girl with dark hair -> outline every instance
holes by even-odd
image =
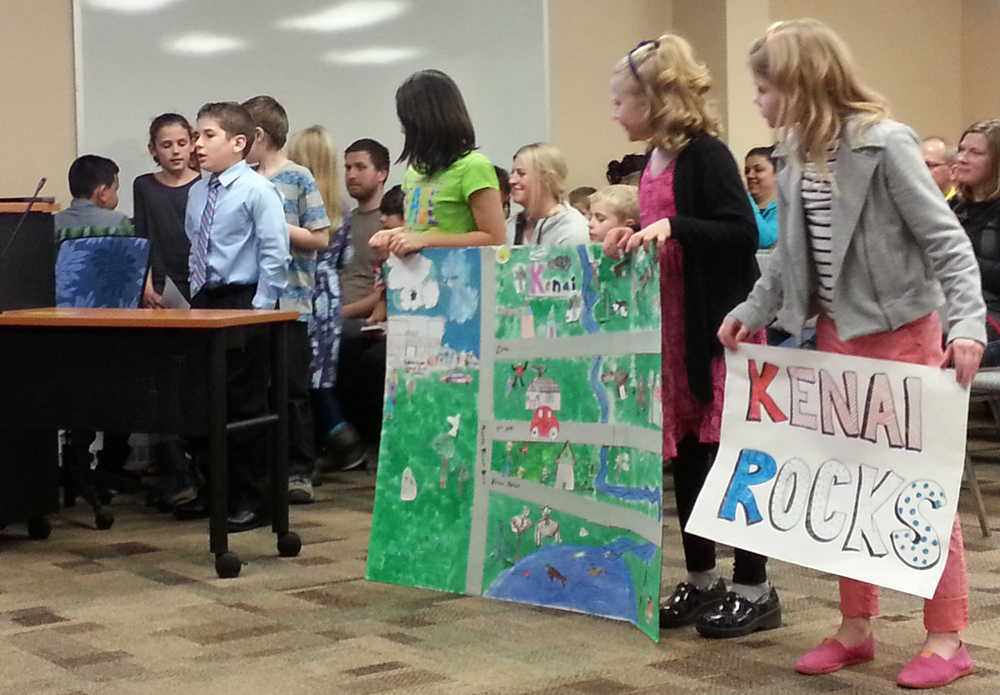
[[[405,196],[405,223],[402,227],[378,232],[371,237],[370,245],[379,252],[403,255],[428,247],[454,247],[504,244],[505,225],[497,177],[492,163],[476,150],[474,129],[459,88],[449,76],[439,70],[424,70],[411,75],[398,89],[396,95],[397,114],[404,132],[404,147],[399,159],[409,164],[403,185]]]
[[[150,271],[143,297],[143,307],[162,308],[162,293],[167,276],[186,297],[189,291],[188,268],[189,242],[184,230],[184,216],[189,188],[200,177],[189,165],[193,148],[192,128],[184,116],[174,113],[165,113],[156,117],[150,125],[148,151],[160,168],[157,172],[140,175],[133,182],[134,222],[138,234],[150,240]]]
[[[193,151],[193,130],[184,116],[174,113],[164,113],[154,118],[149,128],[148,151],[160,170],[138,176],[133,182],[134,222],[137,234],[150,240],[150,266],[142,301],[143,306],[149,308],[164,308],[162,297],[167,277],[185,297],[189,296],[189,241],[184,228],[185,209],[190,188],[199,178],[199,173],[190,167]],[[184,448],[176,435],[153,435],[153,455],[160,472],[160,492],[163,502],[176,507],[195,501],[198,477],[189,464]]]

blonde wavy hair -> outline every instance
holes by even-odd
[[[800,160],[812,162],[822,169],[827,168],[827,153],[842,135],[845,122],[849,117],[860,116],[859,133],[890,116],[886,99],[861,81],[846,44],[830,27],[815,19],[804,18],[776,22],[751,46],[749,56],[750,67],[755,76],[766,79],[782,96],[776,123],[780,140],[793,135],[794,152]]]
[[[991,160],[990,176],[988,180],[990,187],[990,192],[984,200],[993,200],[1000,197],[1000,119],[991,119],[973,123],[963,133],[959,141],[960,143],[969,134],[976,133],[981,134],[987,139],[987,147]],[[963,200],[974,201],[973,192],[970,186],[959,184],[957,187],[959,195]]]
[[[633,185],[621,184],[614,184],[606,187],[590,195],[589,200],[592,205],[599,203],[606,203],[612,212],[621,220],[632,219],[638,223],[640,213],[637,187]]]
[[[292,138],[288,148],[288,158],[309,169],[315,179],[331,225],[331,231],[339,228],[342,223],[340,196],[340,186],[338,158],[333,139],[329,132],[323,126],[315,125],[296,133]]]
[[[568,168],[564,155],[556,146],[549,143],[539,142],[523,146],[516,151],[514,155],[515,160],[520,157],[525,165],[529,168],[534,177],[534,186],[531,192],[533,203],[537,204],[541,193],[546,193],[552,196],[556,202],[562,202],[563,190],[568,173]]]
[[[645,97],[648,104],[650,128],[655,132],[649,141],[653,146],[670,151],[679,151],[696,137],[706,134],[716,136],[721,132],[720,122],[713,105],[707,100],[706,95],[712,84],[711,74],[705,64],[697,59],[689,42],[682,37],[665,33],[658,40],[641,44],[618,62],[613,71],[614,78],[625,81],[619,83],[633,93]]]

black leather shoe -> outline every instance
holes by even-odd
[[[362,441],[356,429],[349,423],[345,422],[327,435],[326,444],[326,455],[320,464],[322,472],[345,471],[366,467],[366,452]]]
[[[752,601],[734,592],[729,592],[719,601],[702,613],[696,622],[696,629],[703,637],[726,638],[744,636],[757,631],[777,628],[781,626],[781,605],[776,591],[772,588],[768,594],[757,601]]]
[[[674,628],[692,624],[706,607],[721,600],[725,593],[725,582],[721,578],[708,589],[700,590],[692,584],[685,582],[678,584],[672,595],[660,604],[659,612],[661,628]]]
[[[228,533],[237,533],[257,528],[265,525],[266,521],[264,515],[259,512],[250,510],[240,510],[230,514],[227,518]]]
[[[209,513],[207,504],[203,497],[199,495],[193,500],[180,504],[174,506],[173,512],[175,517],[179,520],[190,520],[207,518]]]

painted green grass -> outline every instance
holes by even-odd
[[[476,456],[476,427],[475,407],[478,390],[478,372],[470,371],[475,378],[471,384],[446,384],[438,382],[438,373],[414,379],[411,397],[402,371],[393,416],[386,410],[381,443],[373,520],[366,575],[368,579],[464,593],[470,532]],[[411,467],[418,491],[415,501],[406,502],[400,499],[402,477],[405,467]],[[449,437],[446,417],[462,412],[462,419],[457,438]],[[441,487],[443,465],[445,469],[445,488]]]
[[[513,384],[510,394],[506,393],[508,379],[514,375],[514,365],[520,365],[523,361],[496,360],[494,364],[494,411],[496,419],[511,420],[531,420],[534,411],[525,408],[527,391],[537,374],[532,365],[545,367],[544,376],[554,379],[561,391],[561,409],[556,413],[559,421],[588,422],[598,422],[600,414],[599,406],[587,379],[594,358],[583,358],[528,360],[529,367],[523,377],[524,386]]]
[[[534,526],[521,535],[520,542],[510,523],[511,518],[522,513],[525,507],[529,508],[531,518],[535,521],[541,518],[541,506],[502,494],[492,493],[490,497],[482,584],[484,593],[502,571],[515,564],[518,557],[522,558],[538,549],[534,542]],[[648,565],[630,553],[625,553],[623,558],[631,573],[635,590],[640,629],[655,640],[659,637],[658,607],[662,551],[658,548],[652,561]],[[647,540],[627,530],[604,526],[561,512],[555,512],[552,517],[557,519],[564,544],[588,547],[600,547],[624,536],[642,544]],[[548,538],[542,540],[542,546],[551,545],[555,539]],[[647,609],[651,605],[653,609],[649,619]]]
[[[541,275],[541,281],[575,279],[577,292],[583,291],[583,271],[576,251],[552,246],[544,260],[530,261],[531,248],[512,248],[510,262],[497,265],[497,319],[495,335],[499,339],[519,339],[527,337],[523,329],[523,317],[530,314],[534,337],[568,337],[585,335],[581,320],[567,321],[569,298],[565,296],[551,297],[530,295],[530,267],[532,263],[541,263],[546,266]],[[591,245],[589,252],[592,265],[596,264],[597,270],[591,288],[597,295],[598,301],[594,308],[594,315],[603,333],[629,332],[638,329],[658,329],[659,323],[658,270],[654,256],[646,254],[633,254],[622,260],[607,258],[598,245]],[[519,266],[529,278],[524,292],[518,292],[516,277]],[[569,258],[569,269],[548,268],[549,261],[558,257]],[[615,303],[624,303],[627,308],[625,312],[615,309]]]
[[[609,453],[608,482],[617,487],[662,487],[662,461],[659,454],[627,447],[611,447]],[[557,466],[555,462],[565,443],[513,442],[509,455],[511,476],[553,487],[555,486]],[[576,460],[574,467],[574,494],[597,501],[633,510],[654,518],[659,518],[658,506],[646,502],[638,502],[618,499],[596,491],[593,484],[600,465],[599,456],[601,446],[570,444],[572,453]],[[491,470],[504,475],[507,468],[507,442],[494,441],[491,458]],[[620,458],[624,453],[629,459]]]

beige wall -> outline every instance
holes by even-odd
[[[726,46],[727,0],[700,0],[696,2],[681,1],[674,7],[672,32],[682,35],[691,43],[697,57],[706,64],[711,73],[713,80],[710,96],[719,113],[724,134],[728,131],[728,107],[726,57],[727,53]]]
[[[979,0],[835,0],[771,0],[771,19],[775,20],[802,17],[814,17],[829,24],[847,42],[866,81],[888,99],[894,117],[912,126],[919,133],[952,136],[959,134],[963,124],[962,55],[962,14],[970,7],[987,4]],[[991,30],[994,40],[1000,23],[994,23]]]
[[[1000,26],[1000,2],[970,1],[963,4],[961,31],[961,40],[963,44],[961,67],[963,74],[968,77],[962,84],[963,104],[960,126],[962,130],[973,122],[990,118],[1000,118],[1000,81],[996,74],[997,45]],[[960,136],[960,131],[954,135]]]
[[[614,64],[642,39],[656,37],[669,30],[672,20],[673,3],[669,0],[549,0],[551,139],[566,155],[569,167],[568,190],[581,185],[600,187],[605,183],[606,164],[613,159],[619,159],[624,153],[644,151],[644,143],[629,143],[620,127],[611,121],[608,94],[608,80]]]
[[[69,196],[66,172],[76,152],[72,20],[71,0],[0,0],[0,65],[4,66],[2,80],[3,125],[0,132],[0,196],[26,196],[32,193],[40,177],[46,176],[48,181],[41,195],[55,196],[60,205],[68,205]]]
[[[565,151],[570,165],[570,186],[602,184],[607,161],[643,147],[626,141],[621,129],[608,118],[607,79],[612,65],[641,39],[672,30],[688,35],[715,75],[714,96],[721,109],[727,138],[739,159],[748,147],[769,139],[769,133],[750,104],[752,85],[745,67],[745,47],[771,20],[812,15],[832,25],[847,40],[866,78],[890,100],[895,115],[921,132],[957,137],[971,121],[1000,115],[1000,83],[991,72],[1000,28],[1000,3],[971,0],[708,0],[697,2],[662,0],[549,0],[551,139]],[[4,127],[0,129],[0,195],[28,195],[41,175],[50,178],[45,193],[67,204],[66,168],[76,153],[71,0],[0,0],[0,65],[4,65]]]

